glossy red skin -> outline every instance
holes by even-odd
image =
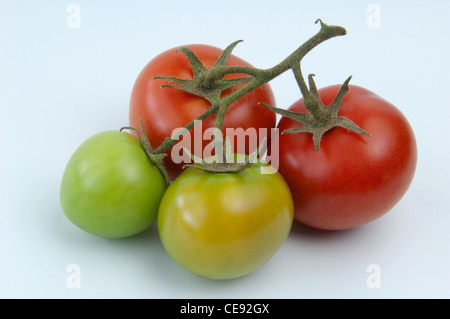
[[[210,105],[208,101],[200,97],[172,88],[160,88],[169,82],[159,79],[153,79],[157,76],[173,76],[184,79],[193,79],[192,68],[182,51],[176,52],[179,47],[166,51],[152,59],[143,69],[136,80],[131,95],[129,117],[130,125],[137,128],[141,127],[138,121],[142,120],[149,139],[154,148],[162,144],[166,137],[170,137],[174,129],[183,127],[205,112]],[[256,129],[263,128],[268,130],[268,140],[270,140],[270,129],[276,127],[276,114],[257,103],[262,102],[275,106],[274,95],[269,85],[265,84],[237,100],[229,106],[222,127],[223,135],[227,128],[241,128],[245,130],[251,127]],[[223,50],[207,45],[185,45],[192,50],[207,69],[213,66]],[[166,153],[165,163],[169,176],[172,180],[181,173],[184,163],[177,164],[173,162],[170,156],[171,148]],[[217,115],[213,114],[202,122],[202,134],[208,128],[213,127]],[[226,65],[251,65],[238,57],[231,55]],[[227,75],[227,79],[242,76],[238,74]],[[197,152],[193,152],[194,148],[192,144],[191,150],[198,158],[203,156]],[[204,139],[202,150],[211,141]],[[224,91],[224,95],[230,94],[232,90]],[[248,146],[244,152],[249,153]],[[194,136],[193,129],[189,133]]]
[[[334,128],[323,135],[320,145],[320,151],[316,153],[311,134],[304,133],[290,134],[283,134],[273,143],[279,143],[279,171],[288,183],[294,199],[295,219],[304,224],[318,229],[333,230],[349,229],[366,224],[380,217],[392,209],[403,196],[411,184],[415,171],[417,159],[417,148],[414,134],[410,125],[404,115],[393,105],[366,89],[352,85],[344,98],[339,115],[349,118],[372,136],[368,137],[352,132],[340,127]],[[330,105],[341,86],[337,85],[319,89],[319,96],[325,105]],[[302,126],[297,122],[282,116],[278,126],[281,132],[287,129]],[[306,113],[302,99],[290,106],[289,110]]]

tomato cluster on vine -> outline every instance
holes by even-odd
[[[240,40],[223,49],[203,44],[182,46],[164,51],[144,66],[134,83],[129,106],[129,125],[115,131],[100,132],[82,143],[69,160],[61,182],[61,205],[67,218],[80,228],[94,235],[111,238],[122,238],[140,234],[156,221],[161,241],[168,254],[184,269],[198,276],[215,279],[237,278],[251,273],[272,258],[288,237],[293,223],[298,222],[314,228],[334,231],[359,227],[379,218],[391,210],[407,191],[413,179],[417,160],[417,149],[414,133],[408,121],[398,108],[369,90],[349,83],[351,76],[342,84],[317,89],[313,74],[305,82],[300,65],[301,59],[313,48],[327,39],[346,34],[345,28],[330,26],[319,20],[321,26],[320,31],[277,65],[268,69],[259,69],[231,53]],[[293,72],[302,96],[289,107],[278,108],[269,82],[288,69]],[[276,123],[276,113],[282,116]]]

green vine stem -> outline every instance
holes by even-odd
[[[351,76],[344,82],[334,100],[330,106],[325,106],[321,101],[315,84],[313,78],[313,74],[309,75],[309,79],[310,89],[307,88],[300,71],[298,67],[296,78],[302,79],[298,81],[302,92],[304,92],[304,106],[310,113],[298,113],[270,106],[264,103],[259,103],[272,111],[294,120],[302,124],[301,127],[289,129],[282,132],[282,134],[309,133],[313,134],[313,140],[316,152],[319,152],[320,144],[323,134],[335,127],[339,126],[345,128],[350,131],[367,136],[371,135],[365,131],[349,119],[338,115],[341,104],[345,95],[349,89],[348,84],[351,78]]]
[[[139,132],[139,130],[134,127],[128,127],[130,126],[123,127],[119,130],[120,132],[127,129],[134,131],[137,133],[140,143],[144,150],[150,162],[157,167],[158,170],[160,171],[164,178],[167,187],[170,183],[170,179],[169,177],[163,161],[164,157],[168,154],[156,152],[157,151],[153,150],[150,142],[148,139],[144,126],[142,121],[140,121],[140,125],[142,136]]]
[[[188,130],[192,129],[197,121],[202,121],[216,112],[215,128],[221,129],[227,108],[236,100],[280,75],[290,69],[294,69],[299,65],[302,58],[315,47],[321,43],[334,37],[345,35],[346,31],[343,27],[327,25],[319,19],[316,23],[320,22],[321,27],[318,33],[317,33],[276,66],[268,69],[261,69],[244,66],[225,66],[231,52],[240,41],[234,42],[226,48],[213,67],[208,70],[202,66],[200,62],[193,52],[186,48],[180,49],[186,56],[193,67],[194,75],[194,79],[188,80],[162,76],[157,78],[166,80],[173,83],[161,86],[182,90],[203,97],[211,103],[210,109],[184,127]],[[154,150],[156,153],[160,153],[172,147],[178,140],[167,137],[161,145]],[[220,97],[220,93],[227,88],[247,82],[247,84],[230,94],[222,98]],[[228,74],[244,74],[248,76],[226,81],[223,77]]]
[[[162,76],[156,78],[165,80],[169,83],[163,85],[162,88],[166,87],[181,90],[204,98],[211,103],[209,109],[200,116],[185,126],[185,130],[191,130],[198,121],[202,121],[213,114],[216,114],[215,127],[221,132],[224,118],[228,107],[235,101],[255,89],[270,81],[288,70],[292,70],[305,102],[305,106],[310,113],[306,115],[290,112],[261,103],[272,111],[292,118],[303,124],[302,128],[284,133],[308,132],[313,134],[313,138],[317,151],[322,135],[328,130],[335,126],[343,126],[353,131],[366,135],[369,135],[348,119],[337,116],[337,112],[344,96],[348,90],[348,82],[350,78],[343,85],[332,107],[326,107],[321,103],[312,75],[309,76],[309,90],[302,75],[300,63],[304,56],[319,44],[334,37],[345,35],[346,31],[343,27],[328,25],[319,19],[315,21],[320,24],[320,30],[281,62],[270,69],[261,69],[239,65],[225,66],[234,48],[240,41],[235,41],[226,48],[211,69],[206,69],[201,62],[191,50],[186,47],[180,49],[185,55],[193,68],[193,79],[182,79],[174,77]],[[161,153],[174,146],[179,138],[166,137],[163,143],[152,152],[156,154]],[[221,97],[223,90],[245,84],[225,97]],[[224,79],[227,74],[243,74],[235,79]],[[224,171],[229,171],[230,165],[222,166]],[[219,142],[223,143],[223,139],[220,135],[213,138],[222,138]]]

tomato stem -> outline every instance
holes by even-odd
[[[154,150],[152,148],[150,141],[149,141],[142,121],[140,121],[142,136],[139,131],[139,130],[133,127],[121,127],[120,131],[127,129],[135,131],[137,133],[140,143],[146,154],[149,160],[152,164],[156,166],[163,176],[167,187],[170,183],[170,179],[169,177],[163,161],[164,157],[168,154],[161,153]]]
[[[200,96],[208,100],[211,104],[210,109],[184,127],[188,130],[193,128],[196,123],[205,119],[214,113],[216,114],[215,128],[221,129],[226,112],[228,108],[233,102],[255,89],[270,81],[290,69],[294,70],[294,74],[299,82],[304,81],[300,71],[300,61],[308,52],[321,43],[331,38],[338,36],[345,35],[346,31],[343,27],[326,25],[319,18],[315,23],[320,22],[321,26],[319,32],[312,37],[297,49],[280,63],[273,67],[268,69],[261,69],[245,66],[225,66],[235,46],[243,40],[234,41],[225,49],[212,68],[207,70],[191,50],[184,48],[178,49],[185,54],[193,69],[194,79],[188,80],[162,76],[157,78],[166,80],[173,83],[162,86],[182,90]],[[167,138],[154,152],[162,152],[172,147],[177,141],[177,139]],[[225,97],[219,95],[226,89],[244,83],[248,83]],[[228,74],[242,74],[247,76],[229,80],[223,78]],[[306,84],[301,86],[302,93],[310,100],[310,96],[309,91],[304,89]],[[314,107],[311,107],[311,111],[315,112]]]
[[[313,139],[317,150],[322,136],[325,131],[337,125],[344,126],[352,130],[367,134],[354,124],[337,116],[337,111],[344,95],[348,89],[348,80],[344,83],[343,87],[336,100],[336,105],[330,108],[325,107],[320,100],[312,75],[308,77],[309,89],[302,75],[300,63],[304,56],[319,44],[334,37],[345,35],[346,31],[343,27],[328,25],[319,19],[314,22],[320,24],[320,30],[313,36],[299,47],[280,63],[268,69],[261,69],[239,65],[225,66],[233,50],[241,40],[231,43],[223,52],[211,69],[206,69],[201,62],[191,50],[187,48],[178,49],[188,58],[193,70],[193,80],[162,76],[157,78],[165,80],[171,83],[161,86],[181,90],[204,98],[212,104],[206,112],[185,126],[186,131],[192,129],[196,123],[202,121],[211,115],[216,113],[215,128],[221,131],[228,107],[235,101],[290,69],[294,75],[305,101],[305,106],[311,114],[294,116],[299,121],[304,124],[304,128],[296,131],[313,133]],[[174,138],[166,138],[162,144],[152,152],[161,153],[172,147],[177,141],[179,137]],[[221,92],[238,85],[243,85],[231,93],[223,97]],[[243,76],[233,79],[224,79],[227,74],[242,74]],[[274,112],[281,113],[280,109],[262,104]],[[222,136],[213,137],[223,144]]]
[[[351,78],[351,76],[344,82],[331,105],[327,107],[321,101],[318,94],[316,86],[313,79],[313,75],[309,75],[310,89],[308,90],[301,74],[296,76],[300,78],[300,90],[305,91],[304,104],[305,108],[311,113],[298,113],[285,110],[270,106],[264,103],[259,103],[272,111],[299,122],[302,126],[297,128],[289,129],[282,132],[282,134],[305,133],[311,133],[313,136],[313,140],[316,152],[319,152],[319,147],[323,134],[335,127],[339,126],[345,128],[350,131],[367,136],[371,135],[365,131],[349,119],[338,115],[339,110],[344,97],[349,89],[348,84]]]

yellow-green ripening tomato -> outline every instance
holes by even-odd
[[[158,229],[163,246],[177,264],[194,275],[212,279],[229,279],[236,278],[249,274],[267,262],[279,249],[288,237],[293,221],[293,202],[290,191],[282,176],[278,173],[270,174],[261,174],[261,168],[270,164],[259,162],[238,173],[213,173],[189,166],[168,188],[162,199],[158,214]]]
[[[126,132],[114,131],[105,131],[92,136],[79,146],[71,157],[65,169],[60,190],[60,198],[62,209],[69,220],[78,227],[94,235],[110,238],[122,238],[135,235],[147,229],[156,219],[159,204],[166,188],[165,180],[162,174],[149,160],[138,138]]]

